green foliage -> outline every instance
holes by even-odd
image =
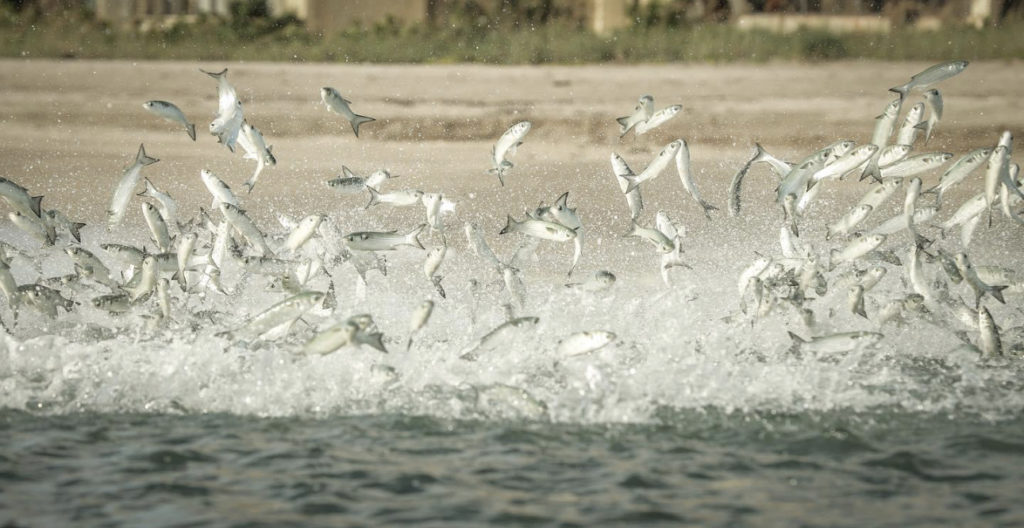
[[[819,61],[853,59],[903,60],[994,59],[1024,59],[1024,39],[1019,38],[1024,20],[1009,19],[1000,27],[980,30],[963,25],[932,32],[898,28],[889,33],[834,34],[807,30],[785,35],[761,31],[742,31],[728,24],[657,21],[605,35],[592,34],[574,20],[544,14],[542,0],[507,1],[509,9],[526,10],[539,20],[548,15],[548,22],[515,26],[503,24],[472,0],[466,0],[443,27],[423,25],[406,26],[393,19],[325,34],[310,32],[294,17],[272,18],[265,13],[265,3],[251,0],[234,4],[232,20],[207,16],[145,31],[101,23],[80,13],[43,18],[0,5],[0,56],[163,59],[426,63],[468,62],[502,64],[641,62]],[[678,2],[658,4],[659,13]]]

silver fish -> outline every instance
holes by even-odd
[[[413,313],[410,322],[410,334],[408,338],[406,351],[411,350],[414,335],[427,323],[432,313],[434,306],[434,302],[430,300],[424,300]]]
[[[420,203],[424,192],[417,190],[406,190],[398,191],[382,194],[372,187],[367,186],[370,196],[370,200],[366,207],[367,209],[372,206],[379,204],[388,204],[396,207],[411,206]]]
[[[337,90],[331,87],[323,87],[321,90],[321,98],[329,110],[346,118],[350,123],[356,137],[358,138],[360,125],[375,121],[375,119],[370,117],[355,114],[350,107],[351,102],[341,96]]]
[[[354,232],[343,236],[349,249],[361,251],[384,251],[395,250],[399,246],[406,245],[421,249],[425,249],[417,236],[426,228],[426,224],[421,224],[405,235],[398,234],[397,230],[385,232]]]
[[[561,340],[557,345],[556,354],[563,357],[570,357],[588,354],[598,350],[604,347],[616,339],[616,335],[611,331],[587,331],[575,333]]]
[[[886,235],[874,234],[862,237],[854,240],[841,250],[831,250],[830,255],[829,270],[831,271],[838,264],[852,261],[865,255],[881,246],[886,241]]]
[[[643,183],[654,179],[661,175],[673,160],[683,146],[683,141],[678,139],[665,146],[655,158],[639,175],[633,176],[624,176],[629,182],[625,194],[631,192]]]
[[[284,247],[290,251],[295,252],[307,242],[311,239],[326,217],[323,215],[316,214],[309,215],[302,219],[294,229],[289,234],[285,242]]]
[[[26,284],[18,287],[18,295],[24,303],[51,318],[56,318],[58,315],[58,309],[63,309],[66,313],[72,311],[74,307],[77,303],[70,299],[64,298],[60,291],[38,284]]]
[[[571,283],[564,285],[568,288],[591,292],[603,291],[611,287],[615,283],[616,279],[615,275],[610,272],[603,270],[599,270],[594,273],[592,277],[581,283]]]
[[[858,315],[867,319],[865,308],[864,289],[861,285],[854,285],[848,289],[848,306],[853,314]]]
[[[262,232],[248,216],[245,211],[227,202],[220,204],[220,209],[226,220],[255,248],[260,251],[262,256],[268,256],[274,254],[268,245]]]
[[[648,95],[640,97],[632,115],[617,118],[616,120],[620,126],[620,138],[624,136],[631,129],[638,124],[646,121],[654,114],[654,101],[652,96]]]
[[[643,208],[643,203],[639,187],[634,188],[632,191],[628,191],[630,184],[630,178],[635,176],[633,172],[622,158],[618,154],[612,153],[611,158],[612,169],[621,190],[626,195],[627,204],[630,210],[631,220],[636,220],[639,216]]]
[[[158,210],[154,205],[148,202],[143,202],[142,207],[143,215],[153,237],[153,239],[160,251],[164,252],[170,250],[172,240],[169,234],[167,223]]]
[[[901,110],[902,104],[902,98],[898,98],[890,102],[883,111],[883,113],[875,118],[876,122],[872,138],[871,143],[882,149],[887,145],[895,130],[895,125]]]
[[[134,286],[130,287],[126,286],[125,289],[129,296],[129,302],[134,303],[152,292],[155,287],[157,278],[157,262],[154,256],[150,255],[144,258],[142,262],[140,278]]]
[[[277,303],[248,320],[245,324],[233,330],[216,334],[227,338],[231,341],[251,341],[256,340],[275,329],[282,329],[286,330],[307,312],[322,303],[324,296],[322,292],[308,291],[293,296]]]
[[[39,218],[34,216],[27,216],[16,210],[8,213],[8,217],[15,226],[46,246],[52,246],[56,241],[56,233],[54,228],[48,225]]]
[[[980,348],[984,357],[1001,357],[1003,353],[1001,341],[998,330],[998,328],[986,307],[982,307],[978,312],[978,318],[979,340]]]
[[[919,133],[927,128],[927,124],[924,118],[924,111],[925,107],[924,103],[915,103],[907,113],[903,122],[897,134],[896,144],[905,145],[913,145],[916,140]]]
[[[535,326],[539,321],[539,317],[522,317],[510,320],[500,325],[485,335],[472,345],[463,350],[458,359],[469,361],[474,361],[478,359],[481,353],[493,350],[512,336],[519,331]]]
[[[935,127],[941,119],[943,111],[943,100],[940,92],[936,89],[932,89],[924,92],[924,98],[929,110],[929,115],[926,122],[925,135],[925,144],[929,141]]]
[[[992,150],[991,148],[979,148],[970,152],[958,160],[943,173],[938,184],[926,191],[927,193],[937,192],[939,202],[941,202],[943,193],[962,181],[974,171],[983,165],[988,160]]]
[[[950,153],[927,153],[914,156],[908,158],[888,166],[880,168],[883,179],[898,177],[908,177],[915,176],[934,169],[948,162],[954,156]]]
[[[878,163],[880,167],[885,167],[893,164],[906,158],[912,149],[912,146],[908,145],[901,145],[897,144],[887,146],[880,150],[878,154]]]
[[[144,178],[145,190],[137,195],[151,198],[155,200],[161,216],[167,223],[179,226],[179,230],[182,225],[178,222],[177,209],[177,205],[174,199],[167,193],[156,187],[148,178]]]
[[[902,214],[885,221],[869,231],[869,234],[876,234],[891,235],[899,232],[907,228],[906,216]],[[920,207],[915,209],[912,220],[913,225],[919,225],[923,224],[935,216],[939,210],[935,207]]]
[[[218,113],[209,126],[210,133],[218,138],[218,142],[224,145],[233,153],[244,119],[242,104],[238,97],[235,89],[227,79],[227,68],[219,72],[215,73],[199,70],[216,80],[218,84]]]
[[[979,305],[981,297],[986,293],[988,293],[999,302],[1005,304],[1002,292],[1008,286],[995,286],[987,284],[982,281],[969,259],[966,253],[960,252],[955,257],[956,264],[961,275],[971,288],[975,295],[975,307]]]
[[[837,159],[832,163],[823,167],[812,175],[811,180],[816,182],[826,179],[842,178],[846,174],[853,171],[866,162],[878,151],[879,147],[873,144],[866,144],[853,149],[848,152]]]
[[[243,183],[249,192],[251,193],[265,167],[276,165],[277,161],[272,152],[272,146],[268,146],[260,130],[252,126],[247,122],[243,122],[241,128],[241,132],[238,139],[238,144],[242,146],[246,153],[244,159],[252,159],[257,162],[257,166],[253,175]]]
[[[441,298],[446,298],[446,294],[442,284],[443,276],[436,274],[444,260],[447,250],[446,240],[443,245],[434,247],[429,250],[425,259],[423,268],[425,276],[431,281]]]
[[[78,266],[89,271],[92,279],[101,284],[113,290],[118,288],[117,282],[112,279],[110,270],[98,257],[84,248],[76,246],[64,248],[65,252],[74,262]]]
[[[505,131],[492,148],[491,158],[492,168],[487,172],[498,177],[500,185],[504,186],[503,177],[506,172],[514,166],[506,158],[515,154],[518,148],[522,143],[527,133],[531,130],[532,124],[528,121],[523,121],[515,124]]]
[[[108,210],[108,224],[113,225],[120,223],[124,216],[129,202],[140,179],[142,167],[150,165],[159,161],[158,159],[147,156],[143,146],[141,143],[137,155],[133,164],[125,170],[120,181],[113,194],[110,208]]]
[[[39,218],[42,216],[41,205],[42,196],[31,197],[25,188],[5,178],[0,177],[0,196],[12,207],[24,215]]]
[[[202,169],[200,173],[201,179],[213,198],[211,208],[216,208],[223,203],[229,204],[238,207],[240,202],[227,184],[208,170]]]
[[[921,72],[911,77],[911,79],[908,83],[895,87],[889,89],[889,91],[899,94],[902,101],[913,89],[923,89],[961,73],[969,65],[968,61],[959,60],[939,64],[932,66]]]
[[[645,228],[641,226],[634,221],[631,225],[631,230],[622,237],[637,237],[647,241],[653,245],[659,253],[665,254],[673,251],[675,248],[675,243],[663,233],[657,229]]]
[[[644,134],[668,121],[677,115],[682,109],[682,105],[672,105],[656,112],[647,120],[637,124],[635,132],[638,136]]]
[[[148,111],[169,121],[176,122],[182,124],[190,138],[195,142],[196,136],[195,125],[189,122],[182,111],[175,104],[165,101],[154,100],[145,102],[142,106]]]
[[[884,337],[881,333],[861,331],[859,332],[846,332],[814,337],[806,340],[791,331],[789,334],[794,343],[794,347],[802,351],[816,353],[836,353],[847,352],[861,348],[869,348],[873,346]]]
[[[360,193],[367,188],[367,184],[363,177],[356,176],[347,166],[342,166],[342,176],[326,182],[328,186],[344,194],[356,194]]]
[[[515,232],[540,239],[563,242],[575,239],[577,232],[563,225],[556,223],[528,218],[521,222],[515,220],[511,215],[507,215],[507,222],[505,226],[498,234],[504,234]]]
[[[689,150],[687,144],[684,140],[678,140],[681,144],[676,154],[675,160],[678,173],[681,181],[685,189],[694,201],[702,208],[706,218],[710,220],[710,211],[718,208],[714,206],[702,199],[693,181],[690,160]]]
[[[867,218],[873,209],[871,205],[857,205],[845,215],[827,227],[826,236],[826,240],[830,240],[833,236],[840,235],[846,235],[852,229]]]

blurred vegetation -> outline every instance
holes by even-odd
[[[808,29],[787,35],[763,31],[742,31],[731,25],[712,21],[714,13],[699,21],[688,20],[677,11],[655,7],[637,15],[636,26],[602,36],[587,31],[580,22],[551,11],[551,0],[522,0],[508,3],[512,8],[491,13],[473,11],[473,1],[450,15],[442,28],[428,24],[404,26],[393,19],[323,35],[310,31],[295,17],[272,17],[258,0],[233,4],[231,17],[202,16],[126,27],[114,26],[96,20],[89,12],[72,9],[44,17],[32,10],[16,9],[12,0],[2,0],[0,10],[0,56],[84,58],[415,63],[443,63],[466,62],[500,64],[635,62],[710,62],[787,60],[806,61],[857,59],[901,60],[994,59],[1024,59],[1024,20],[1010,19],[997,28],[976,29],[968,26],[949,26],[937,32],[898,27],[889,33],[834,34]]]

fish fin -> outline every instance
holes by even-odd
[[[383,334],[379,332],[362,336],[357,342],[368,345],[381,352],[387,354],[388,352],[384,345],[382,340]]]
[[[136,157],[136,163],[145,166],[155,163],[160,160],[147,155],[144,149],[144,145],[140,143],[140,147]]]
[[[638,189],[641,183],[638,179],[638,177],[634,175],[625,175],[624,177],[629,183],[624,194],[628,194],[637,189]]]
[[[422,250],[425,248],[418,238],[419,234],[427,227],[427,223],[422,223],[416,228],[407,235],[406,234],[406,239],[408,243],[417,247]]]
[[[632,236],[636,236],[638,227],[640,226],[638,224],[634,219],[631,223],[631,225],[630,230],[626,233],[622,235],[622,238],[627,238]]]
[[[499,233],[499,235],[502,235],[512,231],[517,222],[513,218],[511,215],[507,215],[507,221],[505,226]]]
[[[380,203],[380,193],[375,189],[373,187],[367,186],[367,189],[370,195],[370,199],[368,203],[364,209],[368,209],[372,206]]]
[[[866,314],[865,307],[862,305],[856,308],[853,313],[862,317],[868,320],[868,316]]]
[[[908,85],[901,85],[903,86],[892,87],[887,91],[893,92],[899,95],[900,100],[901,104],[909,93]]]
[[[628,126],[628,121],[630,116],[620,117],[615,119],[620,126],[620,138],[624,136],[628,132],[631,127]]]
[[[79,243],[81,243],[81,236],[80,229],[87,225],[84,223],[76,222],[72,222],[69,228],[69,231],[73,238]]]
[[[567,200],[569,193],[567,190],[566,192],[561,195],[556,199],[555,204],[556,205],[560,205],[567,208]]]
[[[993,286],[991,290],[989,290],[990,295],[1002,304],[1006,304],[1003,296],[1003,290],[1009,286]]]
[[[720,209],[701,199],[700,204],[704,211],[705,216],[709,221],[711,218],[710,211],[716,211]]]
[[[809,341],[805,339],[791,331],[787,331],[788,334],[791,340],[793,341],[794,345],[798,345],[803,344]]]
[[[220,80],[220,78],[227,74],[228,70],[229,69],[225,68],[219,72],[212,72],[206,71],[201,68],[200,67],[199,71],[206,74],[215,79]]]
[[[877,156],[873,154],[869,159],[864,169],[861,174],[859,181],[862,181],[869,176],[873,178],[876,182],[881,183],[882,181],[881,173],[878,164]]]
[[[43,196],[35,196],[30,198],[30,206],[31,210],[35,213],[37,217],[42,218],[42,214],[41,203]]]
[[[194,124],[190,123],[189,123],[187,124],[186,125],[186,131],[190,138],[194,141],[196,141],[196,129]]]
[[[351,121],[351,125],[354,133],[357,138],[359,137],[359,128],[361,124],[372,122],[377,120],[375,118],[359,115],[355,115]]]
[[[446,298],[446,293],[443,287],[441,282],[443,277],[439,275],[435,275],[432,279],[432,282],[435,288],[442,299]]]

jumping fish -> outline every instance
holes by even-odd
[[[223,144],[233,153],[236,142],[244,119],[242,104],[238,97],[235,89],[227,79],[227,68],[217,73],[199,70],[218,81],[218,114],[210,124],[209,129],[211,134],[217,137],[219,142]]]
[[[244,159],[252,159],[257,162],[257,166],[253,175],[243,183],[251,194],[262,172],[266,166],[274,166],[278,162],[272,152],[272,146],[268,146],[260,130],[254,127],[247,122],[243,122],[238,142],[246,152]]]
[[[631,192],[628,190],[630,186],[630,178],[635,177],[633,172],[622,157],[612,152],[611,157],[612,169],[621,190],[625,195],[630,212],[630,216],[631,220],[636,220],[642,211],[643,205],[639,187],[634,188]]]
[[[633,176],[625,175],[623,177],[630,181],[625,192],[627,194],[638,188],[640,184],[654,179],[661,175],[677,155],[684,143],[682,140],[678,139],[665,146],[655,158],[639,175]]]
[[[341,96],[337,90],[331,87],[323,87],[321,90],[321,98],[329,110],[346,118],[350,123],[354,133],[357,138],[359,137],[359,129],[361,124],[368,123],[376,120],[373,118],[356,114],[351,110],[350,106],[351,102]]]
[[[687,144],[684,140],[678,140],[680,145],[675,158],[677,170],[681,181],[685,189],[694,201],[702,208],[706,218],[710,220],[710,211],[718,208],[703,200],[700,195],[693,180],[692,175],[689,150]]]
[[[434,302],[430,300],[424,300],[413,313],[410,322],[410,332],[407,343],[406,351],[411,350],[414,335],[426,325],[432,313],[434,306]]]
[[[632,115],[618,118],[616,120],[620,126],[620,138],[624,136],[631,129],[638,124],[646,121],[651,117],[654,112],[654,101],[652,96],[648,95],[643,95],[639,100]]]
[[[404,245],[425,249],[417,236],[426,228],[426,224],[421,224],[405,235],[398,234],[397,230],[385,232],[354,232],[344,236],[349,249],[361,251],[385,251],[394,250],[398,247]]]
[[[564,242],[574,239],[577,235],[577,231],[557,223],[529,218],[521,222],[515,220],[511,215],[507,215],[507,222],[505,226],[498,234],[506,234],[512,232],[518,232],[532,237],[560,242]]]
[[[901,100],[905,99],[908,94],[913,90],[918,88],[923,89],[961,73],[969,65],[968,61],[962,60],[958,60],[939,64],[932,66],[921,72],[911,77],[910,81],[902,85],[888,89],[890,91],[899,94]]]
[[[588,354],[598,350],[604,347],[616,339],[616,334],[608,331],[583,331],[571,335],[558,342],[556,354],[563,357],[570,357]]]
[[[504,185],[503,178],[506,171],[512,168],[513,164],[505,158],[515,154],[518,148],[522,143],[527,133],[531,130],[532,124],[528,121],[523,121],[515,124],[505,131],[492,148],[491,156],[492,168],[487,172],[498,177],[500,185]]]
[[[128,204],[141,177],[141,168],[150,165],[159,161],[158,159],[147,156],[143,146],[141,143],[137,155],[133,164],[125,170],[119,183],[114,192],[110,206],[107,211],[108,215],[108,223],[112,226],[120,223],[124,217]]]
[[[216,334],[233,342],[238,341],[254,341],[276,329],[286,330],[307,312],[323,302],[324,296],[323,292],[308,291],[297,294],[277,303],[253,317],[236,329]]]
[[[642,135],[668,121],[677,115],[682,109],[682,105],[672,105],[655,112],[650,118],[645,121],[637,123],[635,132],[637,136]]]
[[[924,98],[929,110],[929,114],[926,122],[925,135],[925,145],[929,141],[935,127],[941,119],[943,111],[943,100],[940,92],[936,89],[931,89],[924,92]]]
[[[182,111],[175,104],[165,101],[154,100],[145,102],[142,106],[148,111],[169,121],[176,122],[182,124],[190,138],[195,142],[196,136],[195,125],[189,122]]]

